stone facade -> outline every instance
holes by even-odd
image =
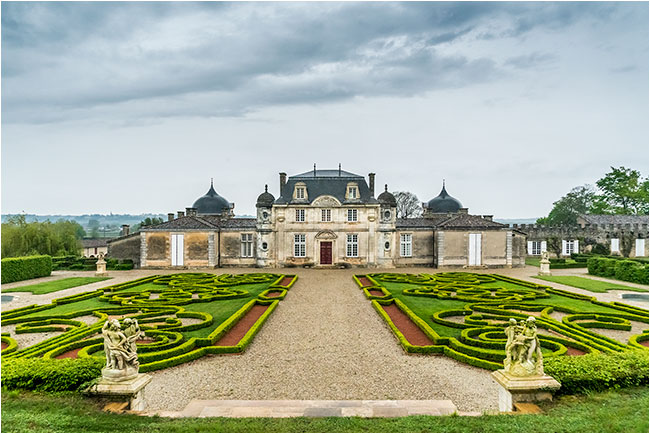
[[[517,229],[527,234],[527,254],[533,256],[540,256],[542,251],[546,251],[555,256],[568,256],[572,253],[590,253],[598,243],[606,248],[611,254],[623,256],[627,247],[629,257],[648,257],[649,232],[648,227],[648,216],[592,216],[586,215],[578,218],[578,225],[559,227],[531,224],[512,225],[513,229]],[[600,223],[589,223],[590,218],[597,221],[608,220],[612,222]],[[620,223],[622,219],[626,223]]]
[[[523,266],[526,253],[524,232],[493,221],[491,216],[472,216],[465,207],[453,212],[435,212],[435,200],[425,204],[426,218],[398,219],[395,200],[387,190],[376,199],[374,193],[374,174],[370,174],[368,182],[362,177],[343,170],[315,170],[287,178],[284,173],[280,174],[280,197],[276,198],[266,191],[257,199],[257,218],[235,218],[228,214],[210,214],[191,207],[175,216],[170,214],[167,222],[154,226],[142,228],[139,233],[109,242],[109,255],[115,258],[130,258],[141,267],[152,268],[178,267],[182,268],[243,266],[266,267],[316,266],[321,267],[397,267],[420,266],[447,267],[504,267]],[[209,209],[210,200],[226,201],[211,188],[210,193],[196,202]]]

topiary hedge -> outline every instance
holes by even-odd
[[[95,379],[101,375],[101,371],[105,360],[96,358],[72,359],[14,358],[2,361],[1,372],[1,383],[3,388],[31,390],[53,392],[61,391],[80,390],[87,383]]]
[[[588,354],[578,357],[552,357],[544,360],[544,371],[558,380],[562,385],[559,392],[565,394],[572,394],[603,390],[610,388],[628,387],[648,384],[648,373],[649,367],[647,351],[640,350],[618,353],[606,353]]]
[[[588,259],[587,263],[588,273],[597,276],[613,278],[620,280],[643,284],[648,284],[649,265],[638,261],[600,257],[595,256]]]
[[[52,258],[47,255],[39,255],[35,256],[31,256],[10,258],[2,259],[1,264],[1,283],[8,283],[41,277],[50,276],[52,269]]]

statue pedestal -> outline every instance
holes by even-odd
[[[531,402],[552,401],[552,397],[554,392],[561,387],[560,383],[552,377],[547,375],[541,375],[520,377],[511,375],[502,369],[491,373],[493,377],[501,387],[499,390],[499,410],[502,412],[509,412],[513,411],[514,403],[523,402]]]
[[[139,411],[144,410],[145,406],[144,393],[145,386],[151,382],[152,376],[145,374],[138,374],[136,377],[128,380],[116,382],[102,378],[99,382],[88,389],[88,393],[113,400],[118,399],[129,400],[129,409]]]
[[[550,268],[550,262],[547,260],[542,259],[540,262],[540,268],[539,275],[543,276],[547,276],[551,275]]]
[[[96,263],[96,271],[95,275],[97,276],[101,276],[103,277],[108,275],[107,271],[106,270],[106,262],[104,259],[100,258]]]

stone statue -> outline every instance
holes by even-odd
[[[539,274],[540,275],[551,275],[550,268],[550,263],[548,250],[541,253],[540,267]]]
[[[98,276],[107,276],[106,266],[106,262],[104,259],[104,255],[103,253],[99,253],[97,262],[96,263],[96,271],[95,275]]]
[[[102,329],[102,334],[104,338],[104,348],[106,355],[106,366],[102,371],[102,375],[104,379],[112,381],[124,381],[134,378],[138,375],[139,363],[138,361],[135,342],[141,334],[139,327],[136,320],[130,319],[129,323],[125,320],[126,329],[123,332],[117,319],[107,320]]]
[[[506,358],[504,362],[505,371],[516,376],[525,376],[544,375],[543,370],[543,358],[537,332],[535,317],[531,316],[524,322],[522,321],[518,326],[515,319],[510,319],[509,324],[505,331],[507,337],[506,348]]]

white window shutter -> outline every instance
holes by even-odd
[[[547,250],[547,243],[546,241],[542,241],[541,244],[541,252],[546,252]]]
[[[532,255],[532,249],[533,243],[532,241],[528,241],[527,246],[528,250],[527,253],[528,255]]]
[[[563,255],[567,255],[567,242],[566,240],[562,240],[562,253]]]
[[[578,240],[574,240],[574,250],[573,248],[574,253],[579,253],[579,242]]]

